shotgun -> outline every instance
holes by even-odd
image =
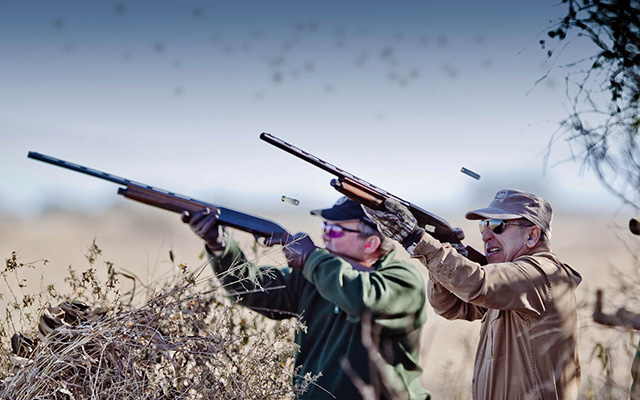
[[[213,210],[218,210],[220,224],[247,232],[253,235],[256,240],[261,240],[264,245],[285,244],[292,235],[284,228],[275,222],[255,216],[191,198],[186,196],[174,193],[84,166],[35,152],[29,151],[28,157],[37,160],[109,181],[121,185],[117,193],[129,199],[177,213],[182,213],[186,211],[192,215],[196,212],[209,208]]]
[[[330,181],[330,185],[339,192],[351,199],[370,208],[378,210],[385,210],[384,200],[390,198],[395,200],[407,207],[416,218],[418,225],[440,242],[447,242],[453,245],[460,244],[464,237],[464,232],[459,228],[453,228],[446,220],[423,209],[368,182],[352,174],[268,133],[264,132],[259,135],[261,139],[337,177]],[[469,246],[465,246],[468,258],[483,265],[487,263],[486,256]]]

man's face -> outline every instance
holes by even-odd
[[[495,233],[489,226],[482,232],[482,239],[484,243],[484,248],[488,263],[510,262],[529,251],[527,244],[532,227],[530,223],[523,219],[517,219],[513,220],[505,220],[506,225],[502,226],[502,233]]]
[[[365,250],[366,238],[362,238],[359,232],[361,224],[357,221],[332,221],[326,220],[322,237],[326,249],[333,253],[351,258],[362,262],[365,258]],[[340,228],[348,229],[340,231]]]

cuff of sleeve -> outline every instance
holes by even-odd
[[[208,246],[210,245],[205,244],[205,249],[206,251],[211,257],[216,258],[221,258],[225,249],[213,250]]]
[[[402,243],[403,246],[411,256],[415,255],[413,254],[417,245],[426,232],[422,227],[416,227]]]
[[[421,229],[422,236],[420,232],[416,232],[415,238],[413,234],[402,245],[406,244],[405,248],[412,258],[424,258],[423,264],[428,263],[435,254],[443,248],[443,244]]]
[[[205,244],[205,249],[210,258],[217,259],[221,259],[231,253],[235,252],[240,251],[238,246],[234,239],[229,235],[225,235],[224,243],[224,247],[220,249],[212,249],[209,245]]]

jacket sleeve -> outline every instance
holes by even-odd
[[[473,262],[459,254],[447,243],[442,244],[426,233],[412,250],[412,256],[419,259],[427,268],[432,277],[442,286],[464,302],[486,309],[512,310],[539,315],[543,313],[549,300],[550,287],[549,278],[544,269],[534,256],[523,256],[512,262],[488,264],[484,267],[477,263]],[[459,315],[469,315],[462,310],[455,311],[450,308],[449,313],[459,313]]]
[[[303,272],[305,278],[315,286],[322,297],[336,305],[351,316],[358,318],[370,314],[373,319],[389,328],[406,328],[408,323],[424,323],[424,318],[419,322],[415,321],[416,315],[423,311],[426,300],[424,281],[413,265],[405,261],[392,260],[376,270],[366,271],[359,271],[353,268],[348,262],[324,249],[319,249],[310,255],[305,264]]]
[[[281,269],[270,266],[259,268],[251,262],[247,258],[233,238],[229,237],[229,242],[220,256],[216,257],[210,253],[212,266],[216,275],[221,282],[228,295],[243,305],[252,309],[272,319],[282,319],[296,316],[298,295],[295,291],[296,286],[292,282],[294,278],[287,267]]]
[[[427,292],[429,301],[436,314],[450,320],[457,319],[462,319],[470,321],[480,319],[484,316],[486,309],[462,300],[436,280],[431,274],[427,287]]]

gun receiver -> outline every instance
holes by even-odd
[[[419,225],[440,242],[446,242],[454,244],[460,243],[464,236],[463,231],[459,228],[454,228],[445,220],[360,178],[297,147],[280,139],[269,133],[264,132],[259,135],[261,139],[337,177],[329,183],[338,191],[349,198],[370,208],[378,210],[384,210],[384,200],[390,198],[395,200],[407,207],[416,218]],[[466,245],[467,258],[485,265],[486,261],[485,255]]]
[[[34,159],[82,173],[106,180],[124,186],[119,188],[117,193],[129,199],[167,210],[178,213],[186,211],[192,214],[207,208],[219,210],[219,221],[223,225],[250,233],[257,239],[271,239],[266,242],[270,245],[277,244],[284,244],[291,235],[285,228],[272,221],[202,201],[137,182],[101,171],[39,153],[35,152],[29,152],[28,157]]]

